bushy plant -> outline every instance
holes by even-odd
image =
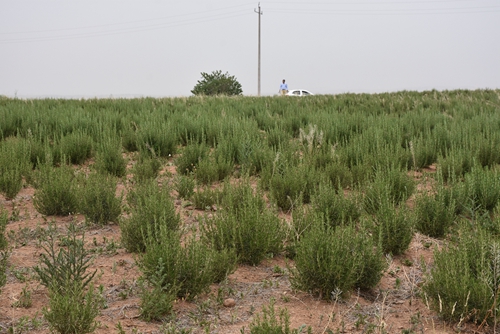
[[[87,220],[95,224],[104,225],[110,222],[118,222],[118,219],[121,213],[121,198],[117,198],[115,195],[116,191],[116,182],[112,177],[96,173],[92,173],[86,178],[78,192],[79,194],[79,211],[84,214]]]
[[[219,199],[221,196],[220,191],[216,189],[212,189],[208,187],[197,187],[195,192],[193,193],[192,198],[193,204],[196,209],[203,210],[211,210],[214,204],[218,203]]]
[[[290,168],[283,174],[276,173],[270,180],[269,187],[271,197],[279,208],[285,211],[288,211],[294,207],[302,205],[305,202],[303,198],[306,191],[307,183],[307,176],[304,172],[304,169]]]
[[[378,170],[375,179],[371,184],[367,185],[365,192],[364,205],[366,212],[372,214],[378,211],[382,207],[383,202],[387,200],[397,205],[407,200],[412,194],[415,188],[415,182],[404,172],[397,169],[391,169],[387,170]]]
[[[16,140],[10,140],[0,143],[0,192],[8,199],[14,199],[23,186],[23,176],[27,178],[31,171],[31,164],[29,160],[29,150],[26,141]]]
[[[38,212],[45,215],[59,215],[64,216],[76,212],[78,207],[78,203],[75,178],[73,170],[70,166],[64,165],[60,167],[52,167],[49,163],[41,165],[35,176],[35,193],[33,199],[33,203]]]
[[[61,162],[66,162],[74,164],[81,164],[85,162],[88,158],[92,157],[93,151],[93,139],[87,134],[82,131],[77,131],[61,137],[59,141],[56,145],[53,150],[54,162],[58,163]]]
[[[249,334],[300,334],[302,331],[302,327],[299,329],[290,329],[290,318],[288,310],[285,308],[279,308],[277,313],[274,305],[276,301],[272,298],[268,306],[263,305],[261,314],[256,315],[249,326]],[[307,333],[312,333],[312,328],[308,326]],[[243,327],[240,332],[241,334],[245,334],[245,328]]]
[[[96,168],[99,172],[103,173],[107,173],[114,176],[121,177],[125,175],[126,171],[127,161],[122,155],[122,146],[119,140],[113,139],[104,139],[104,143],[102,143],[97,151],[96,156]]]
[[[202,79],[197,82],[191,93],[195,95],[241,95],[242,91],[241,84],[237,80],[235,76],[231,76],[228,72],[224,73],[219,70],[209,73],[201,72]]]
[[[9,219],[7,210],[0,206],[0,251],[6,249],[8,244],[7,239],[5,235],[6,227],[8,223]]]
[[[215,274],[212,269],[212,265],[214,260],[214,251],[204,243],[192,237],[185,240],[181,243],[181,235],[176,231],[168,230],[165,226],[161,226],[154,236],[150,229],[146,244],[146,251],[140,256],[139,265],[146,279],[151,280],[155,285],[164,288],[177,288],[177,297],[191,299],[208,290],[210,284],[214,282]]]
[[[404,253],[408,248],[413,236],[414,223],[411,214],[405,205],[398,208],[388,200],[384,200],[374,216],[369,219],[369,223],[378,239],[378,243],[381,250],[386,254],[399,255]]]
[[[136,183],[140,183],[150,179],[153,179],[157,177],[161,166],[161,163],[159,159],[153,156],[146,154],[141,151],[138,159],[133,168],[133,174],[134,174],[133,178]]]
[[[203,184],[210,184],[217,181],[220,181],[231,175],[234,169],[234,165],[232,161],[226,160],[222,158],[208,157],[199,162],[195,174],[196,180]]]
[[[141,318],[148,322],[154,320],[159,321],[163,320],[172,313],[174,303],[176,299],[178,290],[176,287],[168,286],[162,286],[165,274],[166,273],[162,273],[161,266],[159,272],[153,273],[149,276],[147,281],[142,283],[141,290],[140,313]]]
[[[496,170],[485,169],[478,166],[473,167],[471,172],[465,175],[464,185],[467,203],[463,204],[473,211],[485,211],[492,212],[499,202],[500,200],[500,183],[498,182],[499,174]]]
[[[455,206],[454,199],[446,199],[446,191],[443,186],[439,186],[435,195],[425,194],[420,195],[416,198],[414,211],[415,219],[415,227],[419,232],[434,238],[443,238],[449,230],[455,219]]]
[[[137,132],[137,139],[139,150],[146,152],[156,157],[168,157],[174,155],[177,149],[178,137],[169,125],[164,125],[163,121],[159,119],[159,123],[152,121],[144,124]]]
[[[178,175],[175,181],[174,187],[180,197],[184,199],[188,199],[191,198],[194,193],[195,182],[193,178],[189,176],[182,175]]]
[[[223,199],[224,208],[220,210],[211,218],[207,218],[202,226],[203,238],[217,250],[221,251],[225,249],[235,249],[239,262],[254,265],[259,264],[267,255],[271,254],[275,255],[282,250],[284,238],[284,231],[283,224],[277,216],[263,205],[262,199],[259,195],[254,195],[248,184],[225,191]]]
[[[455,243],[450,243],[441,250],[436,250],[434,254],[434,264],[422,290],[430,297],[432,308],[439,313],[441,317],[447,320],[459,321],[463,319],[474,322],[480,322],[486,319],[491,323],[498,320],[498,314],[495,308],[497,304],[500,281],[500,245],[490,237],[488,233],[479,228],[472,229],[468,226],[461,226],[459,236]]]
[[[304,291],[310,291],[324,299],[330,300],[334,294],[338,294],[342,297],[348,296],[353,288],[369,289],[378,284],[385,268],[385,262],[381,254],[374,247],[372,240],[365,234],[359,232],[352,226],[344,226],[333,229],[329,227],[325,228],[320,224],[312,227],[301,239],[297,246],[295,260],[295,269],[291,278],[293,286]]]
[[[49,291],[49,307],[43,309],[43,313],[51,329],[60,333],[89,333],[94,331],[97,326],[95,319],[99,313],[102,297],[95,291],[92,280],[96,272],[88,272],[91,260],[88,252],[84,246],[84,234],[81,238],[77,237],[76,227],[72,223],[69,228],[65,243],[67,246],[56,249],[56,234],[49,234],[47,240],[42,246],[44,251],[41,258],[41,264],[34,267],[40,281]]]
[[[131,214],[129,218],[125,219],[120,223],[122,243],[127,250],[131,252],[143,252],[146,247],[146,239],[151,235],[155,235],[161,226],[165,226],[169,230],[177,230],[180,223],[180,215],[176,213],[174,204],[167,187],[159,187],[156,182],[153,180],[144,183],[129,193],[128,198],[131,209]]]
[[[183,149],[181,154],[175,159],[176,170],[183,175],[188,175],[193,172],[197,167],[199,162],[205,159],[208,155],[208,146],[204,143],[191,142]]]
[[[336,190],[327,183],[320,185],[316,193],[312,197],[312,205],[315,211],[323,217],[324,223],[333,227],[347,224],[357,221],[361,215],[361,208],[358,200],[354,195],[346,196],[343,192],[337,193]]]
[[[78,334],[91,333],[95,331],[99,324],[95,319],[99,315],[102,298],[100,294],[96,292],[93,284],[90,284],[87,291],[84,291],[78,283],[69,281],[65,283],[63,291],[57,291],[57,287],[49,288],[49,305],[41,311],[47,321],[51,330],[63,334]]]

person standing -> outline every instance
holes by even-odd
[[[288,86],[286,82],[285,84],[285,79],[283,79],[281,85],[280,84],[280,89],[279,91],[281,95],[281,96],[285,96],[288,92]]]

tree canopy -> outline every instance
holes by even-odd
[[[224,75],[221,70],[210,73],[201,72],[202,79],[197,81],[197,83],[191,92],[195,95],[241,95],[243,91],[242,90],[241,85],[237,80],[235,76],[231,76],[227,71]]]

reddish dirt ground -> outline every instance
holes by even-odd
[[[433,251],[440,245],[439,241],[416,234],[408,250],[402,257],[387,258],[388,266],[379,285],[370,292],[353,292],[347,300],[328,302],[316,298],[305,292],[295,291],[291,286],[287,268],[292,267],[294,262],[281,257],[266,260],[258,266],[241,266],[223,283],[213,285],[210,293],[191,301],[177,301],[174,306],[175,315],[171,321],[163,323],[142,321],[139,317],[139,300],[137,281],[140,275],[133,255],[120,246],[120,229],[116,223],[101,228],[87,227],[85,236],[87,248],[95,254],[92,269],[97,269],[95,284],[103,286],[106,308],[102,309],[97,320],[101,323],[95,333],[177,333],[184,329],[193,333],[240,333],[244,326],[248,332],[248,326],[257,314],[274,299],[276,309],[286,308],[290,316],[291,328],[296,329],[303,325],[311,326],[313,333],[464,333],[494,332],[490,327],[478,332],[474,325],[459,326],[441,321],[422,296],[420,287],[424,279],[423,268],[432,265]],[[71,221],[83,226],[85,221],[83,216],[55,217],[44,217],[33,208],[34,189],[26,186],[13,201],[0,197],[0,204],[17,217],[7,225],[7,236],[11,250],[8,264],[7,281],[0,295],[0,333],[24,333],[50,333],[48,326],[43,319],[41,311],[48,303],[47,289],[36,280],[32,267],[38,264],[42,250],[37,239],[41,227],[45,230],[52,221],[63,234]],[[176,205],[186,224],[194,223],[200,213],[182,205],[181,200],[176,200]],[[32,306],[28,308],[19,307],[16,303],[20,298],[23,288],[31,293]],[[428,189],[426,174],[433,169],[413,175],[420,183],[419,190]],[[176,173],[171,164],[162,171],[164,180]],[[222,302],[228,298],[234,299],[236,305],[226,308]],[[118,192],[127,188],[121,185]]]

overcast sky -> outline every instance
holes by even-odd
[[[241,84],[245,95],[257,95],[258,81],[258,2],[239,0],[0,0],[0,95],[23,97],[79,97],[188,96],[203,72],[222,71],[235,76]],[[301,0],[293,1],[261,1],[261,95],[277,94],[281,80],[286,79],[290,88],[303,88],[318,94],[334,94],[346,92],[367,93],[407,90],[436,90],[500,88],[500,0]]]

